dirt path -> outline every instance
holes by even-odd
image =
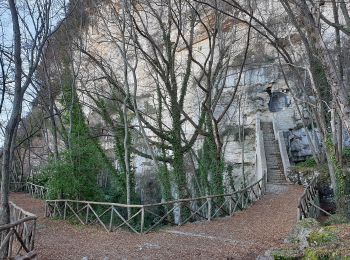
[[[126,231],[120,231],[109,233],[99,227],[71,225],[62,221],[43,218],[44,210],[44,203],[36,199],[32,199],[28,194],[14,193],[10,197],[14,203],[39,216],[37,228],[36,245],[35,247],[40,259],[60,259],[64,260],[75,259],[81,259],[85,257],[89,259],[192,259],[254,259],[265,251],[282,243],[296,220],[296,213],[297,201],[304,188],[295,186],[284,186],[283,190],[278,190],[273,193],[269,193],[247,210],[238,213],[233,216],[209,222],[191,223],[181,227],[171,227],[157,232],[141,235],[130,233]]]

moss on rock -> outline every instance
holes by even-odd
[[[284,248],[277,249],[272,251],[271,254],[272,258],[276,260],[296,260],[301,258],[302,254],[302,252],[296,247],[285,246]]]
[[[329,243],[336,242],[338,239],[337,235],[334,232],[334,231],[327,229],[328,230],[321,228],[323,229],[316,230],[311,232],[308,237],[308,241],[310,245],[323,245]]]
[[[296,225],[294,226],[292,230],[288,236],[287,241],[290,243],[295,243],[300,244],[301,249],[302,248],[308,246],[307,238],[310,233],[314,230],[320,227],[320,225],[318,221],[312,218],[305,218],[305,219],[298,221]]]
[[[337,244],[330,244],[330,245],[319,247],[312,247],[305,249],[304,255],[303,259],[312,260],[325,260],[332,259],[337,260],[350,259],[350,256],[345,254]]]
[[[272,250],[270,255],[273,259],[284,260],[302,259],[313,260],[333,259],[336,260],[350,260],[350,224],[341,224],[326,226],[322,226],[314,219],[305,219],[298,222],[294,227],[284,245],[277,249]]]

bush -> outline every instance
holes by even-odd
[[[295,166],[299,168],[313,168],[317,166],[317,165],[316,161],[312,158],[309,158],[304,161],[296,164]]]
[[[325,222],[324,225],[329,226],[331,225],[344,224],[349,222],[347,218],[346,217],[346,216],[339,214],[333,214],[335,215],[331,215]]]

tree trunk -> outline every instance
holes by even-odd
[[[15,138],[18,125],[22,108],[22,98],[23,94],[21,90],[22,63],[21,56],[21,39],[19,22],[18,15],[16,7],[14,0],[9,0],[8,2],[11,13],[11,17],[13,25],[14,49],[15,78],[15,86],[13,108],[11,114],[10,119],[6,127],[4,140],[3,153],[2,178],[1,185],[0,217],[0,224],[5,224],[9,223],[10,219],[9,212],[9,181],[11,165],[11,155],[13,139]]]
[[[21,87],[22,66],[21,53],[21,40],[19,22],[18,15],[16,7],[14,0],[8,0],[13,26],[14,48],[15,79],[15,83],[14,98],[13,107],[9,121],[6,127],[4,139],[3,154],[3,158],[1,187],[0,210],[0,225],[2,225],[10,223],[9,194],[9,183],[11,168],[11,161],[13,149],[13,141],[16,136],[17,128],[20,118],[22,107],[22,99],[23,95]],[[8,252],[7,245],[3,248],[5,249],[0,252],[0,258],[2,259],[6,257]]]

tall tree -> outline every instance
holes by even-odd
[[[7,47],[6,58],[3,63],[11,64],[11,68],[13,71],[13,81],[7,81],[6,89],[13,89],[12,93],[13,98],[10,110],[10,116],[5,129],[4,137],[1,188],[0,215],[0,223],[3,224],[9,223],[10,219],[9,204],[9,183],[11,171],[11,163],[15,146],[15,140],[19,123],[22,115],[24,98],[28,89],[32,82],[34,74],[39,64],[44,47],[47,40],[50,36],[60,25],[60,16],[64,6],[64,2],[47,0],[37,1],[34,3],[28,0],[19,1],[9,0],[4,13],[9,15],[12,25],[12,32],[7,34],[12,36],[12,46]],[[1,46],[2,50],[6,46]]]

